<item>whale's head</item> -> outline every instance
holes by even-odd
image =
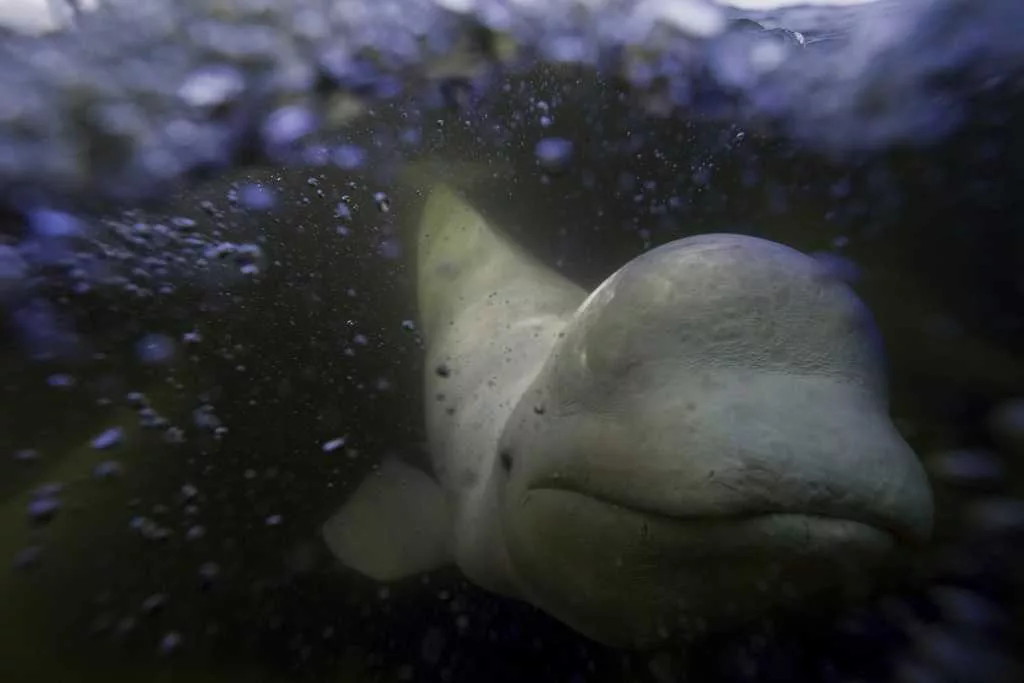
[[[878,333],[868,312],[855,295],[808,256],[769,241],[732,235],[712,235],[678,241],[640,256],[610,277],[580,307],[509,419],[500,441],[498,462],[500,521],[509,568],[523,594],[538,606],[591,637],[615,645],[647,647],[665,639],[739,622],[865,580],[898,548],[927,539],[932,525],[932,492],[918,460],[890,421]]]

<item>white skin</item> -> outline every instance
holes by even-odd
[[[454,191],[437,185],[427,197],[420,224],[418,278],[421,325],[427,342],[426,419],[434,478],[397,461],[386,462],[324,526],[325,540],[343,563],[379,581],[395,580],[454,561],[471,580],[489,590],[528,601],[595,640],[623,647],[652,647],[668,639],[746,620],[866,576],[898,547],[926,539],[933,524],[931,490],[916,457],[891,424],[878,334],[868,312],[850,290],[806,255],[770,241],[735,235],[707,235],[673,242],[633,259],[590,295],[531,258],[493,228]]]

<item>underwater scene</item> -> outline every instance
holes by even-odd
[[[1024,680],[1024,114],[1024,4],[1007,0],[0,0],[0,681],[15,683],[792,683],[1018,683]]]

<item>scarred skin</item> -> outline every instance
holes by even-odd
[[[747,620],[781,605],[791,605],[870,573],[897,548],[928,538],[932,523],[931,490],[916,457],[891,424],[880,345],[871,316],[849,288],[804,254],[770,241],[738,235],[705,235],[669,243],[629,262],[590,294],[528,256],[492,227],[450,188],[435,185],[422,212],[419,245],[419,308],[427,345],[426,420],[433,470],[447,508],[431,518],[451,525],[445,548],[421,553],[404,568],[400,551],[385,551],[374,521],[373,562],[362,560],[359,534],[373,517],[354,512],[382,493],[369,482],[324,530],[329,543],[342,562],[380,580],[391,580],[453,560],[472,581],[492,591],[529,601],[591,638],[617,646],[647,648],[671,639]],[[399,491],[419,490],[428,480],[421,474],[401,484]],[[404,519],[430,517],[408,509]]]

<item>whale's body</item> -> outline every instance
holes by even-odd
[[[614,645],[646,647],[672,637],[736,622],[816,594],[878,565],[896,546],[928,536],[932,517],[931,492],[916,457],[890,423],[880,349],[870,316],[852,292],[805,255],[769,241],[736,235],[707,235],[673,242],[632,260],[588,296],[581,288],[536,261],[495,229],[451,188],[437,184],[428,195],[420,223],[418,262],[419,312],[427,346],[425,414],[433,476],[397,460],[386,460],[324,526],[324,538],[342,563],[378,581],[396,580],[453,562],[475,583],[494,592],[527,600],[590,637]]]

